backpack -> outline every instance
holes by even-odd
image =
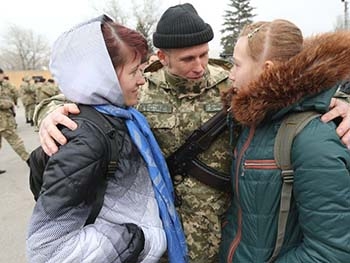
[[[93,206],[85,225],[93,223],[98,215],[103,204],[105,191],[107,186],[107,178],[114,175],[117,167],[117,162],[120,149],[117,149],[116,134],[116,129],[108,119],[108,117],[95,110],[93,107],[85,105],[79,105],[80,113],[77,115],[72,115],[69,117],[76,120],[80,119],[87,121],[95,126],[101,133],[105,139],[106,147],[108,154],[108,159],[103,168],[97,187],[97,192]],[[43,180],[43,176],[46,165],[50,157],[46,155],[41,146],[40,146],[31,152],[29,160],[30,172],[29,179],[30,189],[33,194],[35,202],[40,197]]]
[[[272,255],[267,262],[270,263],[274,262],[277,258],[283,243],[285,234],[285,230],[291,202],[294,172],[291,162],[291,151],[293,140],[306,125],[313,119],[321,115],[314,111],[307,111],[305,112],[292,113],[284,118],[278,131],[275,140],[274,151],[274,155],[277,166],[281,169],[282,187],[280,201],[280,207],[278,221],[278,226],[275,247]]]

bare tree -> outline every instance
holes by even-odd
[[[148,42],[148,44],[150,48],[150,53],[153,53],[153,48],[154,50],[152,39],[152,35],[155,29],[156,24],[160,16],[157,6],[158,8],[160,5],[159,1],[151,0],[145,0],[143,1],[144,5],[137,5],[136,1],[134,0],[133,0],[134,12],[135,17],[137,22],[136,25],[136,29],[144,35]]]
[[[111,16],[116,21],[131,28],[133,28],[137,30],[144,35],[148,42],[150,49],[151,54],[153,49],[152,40],[152,34],[155,28],[155,26],[160,16],[159,10],[161,5],[160,0],[132,0],[131,2],[127,2],[119,0],[109,0],[104,2],[102,7],[97,7],[102,1],[91,0],[92,5],[95,10],[101,10]]]
[[[115,21],[123,25],[128,25],[130,18],[130,17],[129,13],[125,7],[125,0],[123,4],[121,4],[120,0],[112,0],[104,1],[104,2],[100,8],[101,2],[101,1],[94,0],[90,0],[93,9],[98,13],[100,13],[99,9],[100,10],[105,13],[112,17]]]
[[[40,35],[35,34],[32,30],[28,30],[15,25],[11,25],[8,29],[6,34],[2,37],[3,39],[3,46],[1,50],[0,56],[2,61],[2,65],[5,69],[18,70],[40,70],[48,67],[49,58],[50,50],[49,45],[46,39]]]

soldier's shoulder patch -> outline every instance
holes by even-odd
[[[139,111],[144,112],[150,112],[167,113],[171,113],[173,112],[173,108],[172,105],[164,103],[140,103],[137,108],[138,108]]]
[[[144,70],[145,73],[149,72],[153,72],[157,71],[161,68],[163,67],[163,66],[160,61],[156,60],[158,61],[155,61],[146,67]]]
[[[229,71],[232,67],[234,65],[230,62],[226,60],[220,59],[218,59],[210,58],[208,63],[212,65],[216,65],[222,67],[224,69]]]
[[[221,110],[222,108],[222,103],[209,103],[205,105],[204,106],[204,110],[207,112],[217,112]]]

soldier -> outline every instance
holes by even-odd
[[[37,104],[46,99],[56,95],[59,94],[59,90],[53,79],[48,79],[46,82],[46,79],[42,77],[41,77],[38,84],[37,92],[36,97],[37,95]]]
[[[3,85],[7,87],[10,91],[10,93],[9,93],[16,107],[17,106],[18,108],[18,101],[19,93],[16,87],[12,84],[11,83],[9,79],[9,77],[4,75],[3,80]]]
[[[50,78],[47,81],[48,86],[50,87],[48,92],[46,93],[48,93],[52,96],[49,97],[57,95],[61,92],[60,91],[57,84],[55,83],[54,79]]]
[[[30,123],[32,127],[34,125],[33,120],[33,116],[35,108],[36,98],[36,93],[35,88],[31,83],[31,78],[28,76],[24,76],[22,79],[23,82],[20,87],[20,90],[22,102],[24,106],[25,110],[26,123]]]
[[[47,80],[41,76],[33,76],[35,91],[36,105],[38,105],[41,101],[41,89],[43,85],[43,81],[44,82]]]
[[[25,148],[24,144],[22,140],[19,136],[16,131],[15,106],[17,103],[17,90],[14,91],[9,84],[3,81],[4,77],[4,73],[2,69],[0,69],[0,130],[0,150],[1,148],[1,137],[3,136],[8,142],[14,150],[21,158],[22,160],[27,161],[29,157],[29,155]]]
[[[168,157],[185,142],[194,130],[204,124],[216,113],[221,110],[220,91],[229,87],[230,83],[227,77],[231,65],[223,61],[208,59],[209,49],[208,42],[213,39],[213,32],[211,26],[203,21],[191,4],[183,4],[171,7],[165,11],[157,25],[156,31],[153,35],[153,45],[159,49],[157,53],[159,60],[145,70],[148,83],[142,88],[138,108],[147,118],[164,155]],[[220,238],[220,217],[224,213],[227,193],[213,187],[209,180],[209,184],[205,183],[198,172],[188,171],[186,175],[173,174],[174,184],[178,196],[181,200],[178,210],[183,224],[191,262],[218,262],[217,255]],[[228,142],[228,134],[225,133],[211,145],[209,149],[196,157],[205,165],[199,169],[205,170],[209,167],[217,172],[226,173],[229,167]],[[212,177],[208,173],[205,177]]]
[[[153,45],[159,49],[157,53],[159,61],[155,62],[145,69],[147,82],[142,88],[138,108],[147,118],[157,140],[165,156],[169,157],[177,149],[184,144],[188,136],[197,128],[204,124],[215,114],[221,110],[220,92],[229,86],[228,73],[230,66],[225,61],[208,59],[209,50],[208,43],[213,37],[213,32],[211,26],[203,21],[191,4],[182,4],[168,8],[161,17],[153,37]],[[181,217],[188,245],[190,262],[218,262],[218,247],[220,240],[220,218],[224,211],[228,193],[215,188],[211,185],[212,178],[202,178],[218,174],[227,174],[229,169],[229,139],[227,133],[223,133],[207,150],[196,157],[201,161],[202,165],[198,168],[199,172],[188,171],[187,175],[173,175],[175,188],[181,200],[178,210]],[[54,127],[58,122],[74,130],[77,125],[61,114],[76,113],[78,109],[69,104],[47,115],[48,108],[53,109],[62,104],[62,99],[55,101],[37,110],[39,122],[44,116],[48,116],[42,123],[40,133],[44,148],[49,155],[57,151],[57,146],[47,135],[49,134],[61,144],[66,142],[65,138]],[[207,170],[214,171],[210,175]]]

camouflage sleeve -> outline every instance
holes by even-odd
[[[71,102],[67,100],[63,94],[61,94],[42,100],[35,108],[35,110],[33,118],[34,124],[38,127],[40,127],[41,121],[50,113],[61,106],[66,103],[67,103]]]
[[[334,96],[332,97],[341,99],[343,100],[349,103],[350,103],[350,94],[348,94],[339,90],[337,90],[337,91],[334,95]]]
[[[342,99],[347,102],[350,103],[350,87],[349,83],[345,83],[341,85],[340,85],[333,96],[334,98],[338,98]]]
[[[12,96],[13,101],[16,106],[17,106],[18,102],[19,93],[17,89],[14,85],[10,85]]]

